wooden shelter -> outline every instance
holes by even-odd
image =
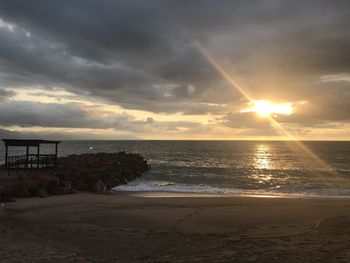
[[[57,167],[57,159],[58,145],[61,141],[43,140],[36,140],[14,139],[2,139],[5,144],[5,165],[6,169],[35,169],[53,167]],[[55,154],[40,154],[40,144],[55,144]],[[26,147],[26,155],[14,155],[10,156],[8,151],[9,147]],[[36,154],[30,154],[30,147],[36,147]]]

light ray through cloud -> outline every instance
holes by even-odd
[[[253,105],[258,101],[246,91],[247,87],[239,81],[228,70],[210,55],[210,53],[204,48],[195,40],[193,40],[193,44],[215,69],[231,84],[231,86],[241,93],[248,102]],[[266,117],[274,128],[279,132],[285,135],[289,140],[294,142],[302,151],[312,158],[312,160],[316,162],[323,168],[327,170],[332,174],[338,176],[342,176],[333,169],[333,168],[319,157],[307,147],[297,138],[294,136],[278,123],[272,115],[267,114],[263,117]],[[232,68],[231,64],[229,67]]]

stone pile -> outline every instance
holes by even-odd
[[[150,169],[150,165],[147,162],[141,155],[122,152],[117,153],[104,153],[90,154],[72,155],[58,159],[58,164],[57,168],[26,171],[22,171],[17,175],[15,171],[11,171],[10,176],[0,176],[0,192],[3,199],[9,199],[12,197],[35,197],[33,196],[46,197],[52,195],[57,195],[74,193],[78,191],[105,192],[116,186],[129,182],[141,176],[146,171]]]

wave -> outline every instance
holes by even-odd
[[[259,196],[282,197],[297,197],[304,198],[302,197],[315,198],[350,198],[350,189],[281,189],[279,188],[267,190],[253,189],[248,189],[226,188],[209,186],[200,184],[196,185],[191,184],[181,184],[164,181],[147,181],[139,179],[124,185],[113,188],[113,191],[118,192],[161,192],[184,193],[198,193],[219,195],[242,196]]]

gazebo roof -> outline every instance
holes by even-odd
[[[5,146],[38,146],[41,144],[56,144],[60,143],[60,141],[50,140],[32,139],[2,139],[3,142],[4,140]]]

